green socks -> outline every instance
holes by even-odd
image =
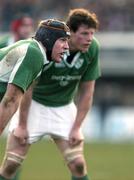
[[[19,170],[16,175],[12,180],[19,180]],[[5,178],[0,175],[0,180],[9,180]]]
[[[19,180],[20,170],[18,170],[15,176],[12,180]]]
[[[82,177],[76,177],[72,176],[72,180],[89,180],[88,176],[86,175]]]
[[[0,180],[8,180],[6,179],[0,175]]]

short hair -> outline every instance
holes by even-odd
[[[99,23],[99,22],[95,13],[92,13],[85,9],[81,8],[77,9],[74,9],[70,10],[69,15],[68,13],[67,22],[66,20],[68,27],[69,25],[70,30],[73,30],[71,31],[76,32],[78,30],[79,26],[83,25],[83,24],[90,28],[94,28],[96,30],[98,29]]]

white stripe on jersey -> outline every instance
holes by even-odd
[[[36,40],[36,44],[37,43],[39,47],[41,52],[42,52],[44,59],[44,65],[49,63],[48,59],[47,61],[46,53],[41,43],[40,44],[37,40],[33,39],[35,42]]]
[[[22,45],[18,47],[17,47],[9,52],[0,62],[0,81],[4,82],[8,82],[13,70],[16,65],[18,66],[17,63],[20,63],[18,64],[22,63],[22,61],[24,58],[27,52],[27,51],[29,44],[24,44],[26,45]],[[14,72],[15,74],[15,71]]]
[[[8,83],[12,83],[13,80],[16,74],[16,73],[23,62],[23,59],[26,57],[24,56],[20,58],[19,59],[15,65],[15,66],[12,71],[10,76],[9,79]]]

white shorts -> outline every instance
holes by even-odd
[[[45,106],[33,100],[32,100],[30,108],[29,113],[27,124],[28,131],[29,135],[29,139],[28,141],[30,144],[35,142],[42,138],[45,135],[49,135],[56,138],[56,137],[59,138],[67,140],[69,139],[69,134],[76,117],[77,110],[75,104],[73,103],[60,107],[51,107]],[[18,119],[19,112],[17,111],[13,117],[10,122],[9,129],[10,132],[14,130],[13,129],[17,127],[19,118]]]

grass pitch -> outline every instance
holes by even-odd
[[[115,144],[107,143],[90,143],[85,145],[85,155],[88,167],[88,172],[90,176],[91,180],[134,180],[134,144],[128,143]],[[67,168],[65,163],[56,147],[54,143],[47,141],[43,140],[35,144],[33,144],[25,161],[22,168],[20,180],[70,180],[70,173]],[[3,156],[5,145],[5,141],[1,140],[0,143],[0,160],[1,162]]]

